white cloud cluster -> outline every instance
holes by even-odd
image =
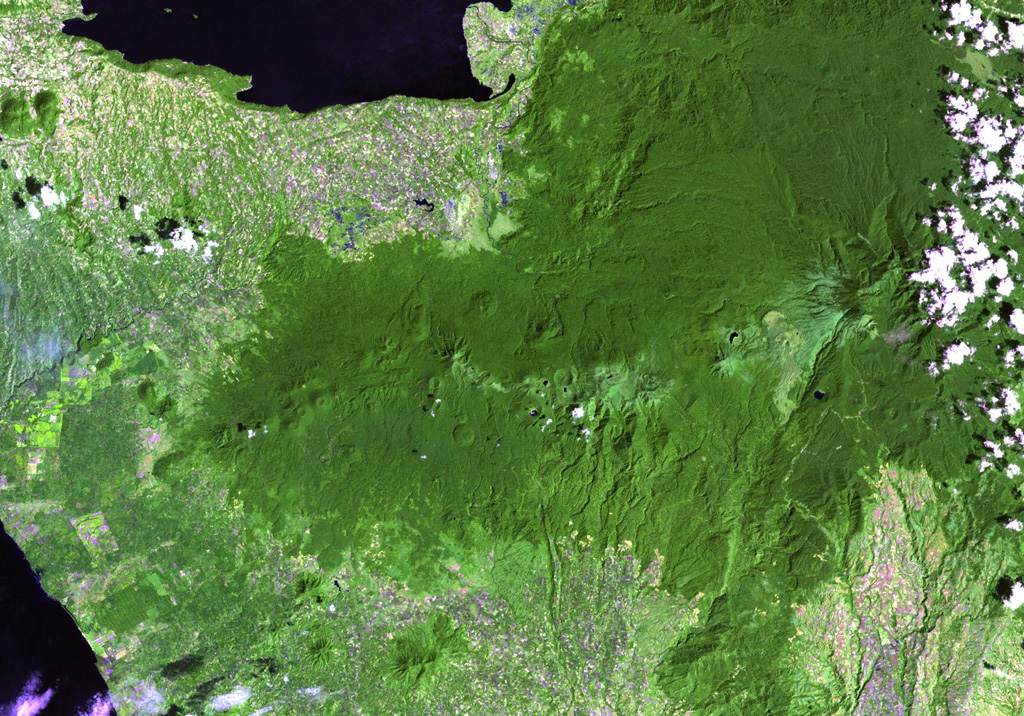
[[[957,197],[957,206],[946,206],[924,222],[945,238],[942,245],[926,252],[922,268],[909,277],[922,285],[921,299],[935,325],[955,328],[976,302],[984,302],[986,329],[1017,337],[1024,336],[1024,307],[1015,307],[1024,279],[1017,251],[1008,248],[1005,238],[1022,230],[1016,213],[1024,202],[1024,122],[1013,113],[996,113],[987,108],[1003,101],[996,92],[1012,100],[1017,108],[1024,108],[1024,96],[1011,80],[990,72],[989,58],[1024,49],[1024,24],[1009,21],[1004,31],[966,0],[945,4],[952,22],[939,36],[968,50],[967,60],[948,75],[949,89],[945,120],[953,136],[970,151],[962,174],[949,186]],[[1000,385],[989,396],[975,400],[976,406],[994,422],[1017,413],[1022,409],[1017,389]],[[940,363],[929,366],[933,374],[971,361],[976,349],[961,339],[948,346]],[[983,471],[1004,456],[1004,447],[1019,455],[1024,433],[1007,436],[1001,441],[987,441],[989,452],[979,465]],[[1007,368],[1024,356],[1024,347],[1006,348],[1003,354]],[[1006,470],[1011,477],[1020,473],[1021,467],[1012,463]]]
[[[170,239],[172,249],[192,254],[198,250],[199,246],[193,230],[186,227],[171,230]],[[155,242],[143,248],[144,253],[155,255],[158,259],[166,254],[167,249],[160,242]],[[213,256],[213,249],[220,244],[215,241],[207,241],[201,255],[204,261],[209,262]]]
[[[210,709],[217,712],[226,711],[247,701],[251,696],[251,690],[245,686],[238,686],[232,692],[218,696],[211,700],[209,705]]]
[[[58,192],[47,184],[42,187],[40,193],[40,199],[44,207],[50,207],[67,204],[67,196],[64,191]]]
[[[50,208],[64,205],[67,201],[67,195],[63,192],[58,192],[48,184],[41,186],[38,202],[34,197],[29,199],[27,203],[26,209],[29,215],[33,220],[38,220],[43,216],[39,205],[41,204],[43,208]]]
[[[194,233],[191,229],[185,228],[180,228],[172,231],[170,236],[173,248],[179,250],[183,250],[191,253],[198,249],[198,245],[194,237]]]
[[[911,280],[929,285],[923,296],[929,312],[940,326],[954,326],[972,302],[979,298],[990,296],[989,283],[994,277],[997,281],[994,300],[998,302],[1010,295],[1021,278],[1020,274],[1010,275],[1011,263],[1016,269],[1017,257],[1015,252],[1009,256],[1010,261],[1003,257],[993,258],[988,246],[977,233],[968,228],[960,211],[955,206],[942,211],[938,221],[930,220],[940,232],[948,234],[956,246],[942,245],[925,253],[925,268],[912,274]]]

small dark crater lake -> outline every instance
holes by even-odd
[[[395,95],[426,98],[488,100],[493,92],[472,77],[461,21],[471,0],[427,0],[419,2],[395,0],[291,0],[252,0],[83,0],[83,12],[96,15],[91,20],[73,19],[64,22],[64,34],[92,39],[108,49],[120,51],[132,63],[174,58],[199,65],[214,65],[239,75],[252,75],[252,88],[237,95],[243,101],[269,106],[287,106],[296,112],[307,112],[331,105],[347,105],[378,100]],[[491,0],[500,11],[511,10],[510,0]]]

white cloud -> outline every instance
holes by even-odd
[[[951,345],[946,351],[945,356],[945,367],[962,364],[964,360],[975,353],[976,349],[963,342],[959,342]]]
[[[961,0],[949,6],[949,10],[951,17],[951,25],[962,25],[973,28],[977,28],[983,24],[983,22],[980,10],[975,9],[965,0]]]
[[[1024,49],[1024,25],[1010,22],[1012,23],[1008,23],[1008,34],[1007,38],[1011,47],[1018,49]]]
[[[23,687],[20,695],[6,713],[12,713],[18,716],[34,716],[44,710],[54,694],[54,688],[42,690],[42,682],[40,677],[37,673],[33,673]]]
[[[1011,314],[1009,321],[1012,327],[1020,333],[1024,333],[1024,312],[1019,308],[1015,308]]]
[[[48,185],[44,185],[41,190],[40,197],[44,207],[49,207],[54,206],[60,203],[60,197],[54,189]]]
[[[173,248],[190,252],[194,252],[198,247],[193,231],[187,228],[181,228],[171,231],[171,240]]]
[[[229,693],[221,695],[210,701],[210,708],[214,711],[226,711],[248,700],[251,696],[251,690],[244,686],[239,686]]]
[[[1015,610],[1024,604],[1024,586],[1019,581],[1013,585],[1010,597],[1003,600],[1004,605],[1010,609]]]

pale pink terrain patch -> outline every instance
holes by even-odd
[[[990,559],[982,576],[967,568],[972,554],[992,554],[991,545],[979,543],[951,550],[947,542],[943,509],[937,506],[932,480],[924,471],[910,472],[888,465],[868,477],[875,503],[861,535],[854,543],[839,578],[819,590],[817,599],[806,605],[795,605],[799,667],[810,682],[831,693],[835,702],[858,703],[855,714],[902,713],[899,695],[912,691],[915,703],[943,713],[961,713],[981,665],[988,627],[979,618],[985,587],[1005,565],[1002,560]]]
[[[155,429],[147,427],[139,431],[139,440],[144,453],[140,461],[137,473],[137,477],[141,479],[150,475],[156,460],[169,450],[171,442],[165,434]]]

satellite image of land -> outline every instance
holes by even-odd
[[[0,716],[137,716],[1021,716],[1024,706],[1024,190],[1024,0],[517,0],[460,5],[464,60],[488,100],[402,94],[301,112],[241,99],[260,79],[180,57],[137,61],[70,30],[93,16],[78,0],[0,0],[0,650]]]

